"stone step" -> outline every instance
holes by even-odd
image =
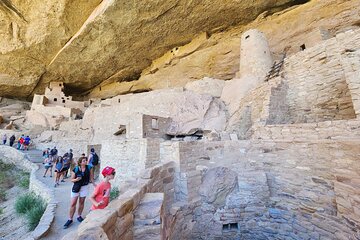
[[[134,213],[134,240],[161,240],[161,217],[163,205],[164,195],[163,193],[147,193],[141,201],[138,207]]]
[[[33,162],[34,163],[39,163],[43,162],[42,152],[41,150],[33,149],[31,150],[23,152],[26,154],[26,155],[29,161]]]

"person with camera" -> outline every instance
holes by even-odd
[[[88,184],[91,183],[96,187],[93,176],[93,171],[91,171],[91,166],[87,165],[87,157],[80,157],[77,163],[77,165],[73,170],[71,174],[71,181],[73,184],[71,195],[71,201],[69,214],[69,218],[64,225],[64,229],[68,228],[73,222],[73,217],[75,213],[76,209],[77,202],[79,202],[78,211],[78,215],[77,220],[82,223],[83,219],[82,214],[84,207],[85,199],[88,194],[89,189]]]

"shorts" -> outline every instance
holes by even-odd
[[[56,172],[60,173],[61,171],[61,169],[55,169],[54,172]]]
[[[46,165],[44,166],[45,168],[46,169],[52,168],[52,165]]]
[[[86,197],[88,194],[89,189],[88,185],[83,185],[85,186],[81,186],[80,191],[76,193],[72,192],[71,193],[71,198],[78,197],[80,196],[80,198]]]
[[[70,167],[67,167],[63,168],[61,172],[67,172],[69,168]]]

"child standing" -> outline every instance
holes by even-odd
[[[90,199],[93,205],[92,204],[91,210],[100,209],[104,209],[108,204],[110,200],[110,195],[111,187],[110,180],[114,179],[116,173],[114,168],[107,166],[102,171],[102,175],[104,176],[104,180],[98,184],[95,188],[93,193]]]

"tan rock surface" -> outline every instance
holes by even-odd
[[[48,1],[31,1],[11,0],[13,6],[23,15],[24,19],[20,18],[13,12],[4,8],[2,3],[0,7],[0,96],[6,96],[24,98],[30,94],[46,71],[46,68],[57,51],[73,36],[93,10],[101,1],[99,0],[88,0],[72,1],[68,0]]]
[[[190,41],[200,32],[224,29],[237,24],[245,24],[255,19],[258,15],[266,10],[277,11],[285,8],[297,1],[291,0],[278,1],[258,0],[250,2],[229,0],[217,3],[209,0],[200,2],[180,0],[144,2],[140,1],[128,2],[104,0],[78,1],[60,0],[34,1],[30,2],[17,0],[11,0],[12,4],[22,14],[23,18],[19,17],[13,12],[2,7],[0,14],[1,24],[0,39],[0,83],[1,95],[27,97],[36,86],[36,92],[42,92],[47,82],[57,80],[63,81],[77,93],[91,89],[104,81],[111,82],[132,80],[138,78],[142,70],[149,66],[151,62],[175,46],[180,46]]]
[[[242,33],[248,29],[256,28],[264,32],[269,41],[270,48],[276,60],[280,58],[284,49],[288,48],[290,54],[297,52],[302,44],[306,44],[306,47],[310,47],[321,41],[319,38],[320,30],[328,30],[329,35],[332,36],[339,32],[352,28],[358,28],[360,5],[355,1],[341,1],[333,0],[325,1],[315,0],[291,10],[269,16],[265,13],[257,18],[257,20],[248,25],[235,27],[226,32],[216,33],[212,35],[195,51],[190,54],[180,57],[174,59],[171,64],[165,65],[153,72],[144,71],[138,81],[128,82],[114,83],[107,85],[101,87],[101,91],[97,88],[92,91],[90,96],[95,97],[100,97],[111,96],[132,91],[142,91],[148,89],[154,89],[183,86],[188,82],[201,79],[204,77],[209,77],[226,80],[232,79],[239,70],[240,48],[240,37]]]

